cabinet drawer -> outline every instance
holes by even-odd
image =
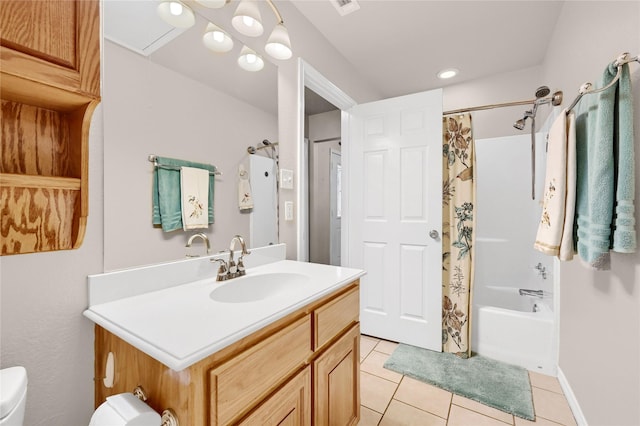
[[[227,362],[209,372],[211,425],[223,425],[228,424],[256,404],[270,393],[286,379],[288,375],[304,364],[311,354],[310,329],[310,316],[307,315],[251,348],[243,352]]]
[[[353,289],[322,306],[314,311],[314,350],[320,348],[347,328],[352,324],[358,321],[359,317],[359,285]]]

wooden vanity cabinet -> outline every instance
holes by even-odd
[[[251,425],[320,425],[343,426],[357,424],[360,416],[359,369],[359,281],[356,280],[345,287],[265,327],[182,371],[174,371],[100,327],[96,325],[95,360],[95,378],[104,377],[107,356],[110,351],[115,355],[115,380],[112,388],[106,388],[102,380],[96,379],[95,399],[97,407],[110,395],[132,391],[138,385],[142,386],[148,395],[147,403],[159,413],[170,407],[176,414],[181,426],[224,425],[234,424]]]
[[[2,221],[0,228],[0,255],[28,253],[76,248],[82,244],[88,213],[88,140],[91,117],[100,99],[100,0],[2,0],[0,7],[0,95],[1,99],[0,206]]]

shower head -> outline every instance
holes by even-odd
[[[523,130],[525,126],[525,121],[527,117],[525,117],[523,118],[518,120],[514,123],[513,127],[519,130]]]
[[[536,98],[539,99],[549,95],[550,91],[549,87],[547,86],[542,86],[538,88],[537,87],[535,94]]]
[[[272,144],[271,142],[266,139],[262,141],[262,144],[265,146],[271,146]]]
[[[256,148],[252,146],[248,146],[250,147],[247,147],[247,152],[250,154],[255,154],[256,152]]]

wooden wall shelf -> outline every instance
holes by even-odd
[[[2,105],[0,119],[2,150],[0,154],[0,255],[78,248],[82,244],[88,215],[88,142],[91,117],[100,99],[100,65],[99,0],[46,0],[35,2],[28,0],[3,0],[0,11],[0,96]]]

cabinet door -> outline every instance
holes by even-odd
[[[19,0],[2,0],[0,11],[0,52],[2,59],[2,72],[14,76],[79,93],[98,97],[100,93],[100,26],[99,11],[100,5],[98,0],[43,0],[39,1]]]
[[[251,425],[260,426],[269,426],[273,425],[288,426],[305,426],[311,424],[311,378],[310,367],[308,366],[299,373],[242,421],[241,420],[240,425],[247,426]]]
[[[320,425],[344,426],[357,424],[360,416],[359,357],[359,324],[356,324],[341,338],[314,361],[314,424]]]

